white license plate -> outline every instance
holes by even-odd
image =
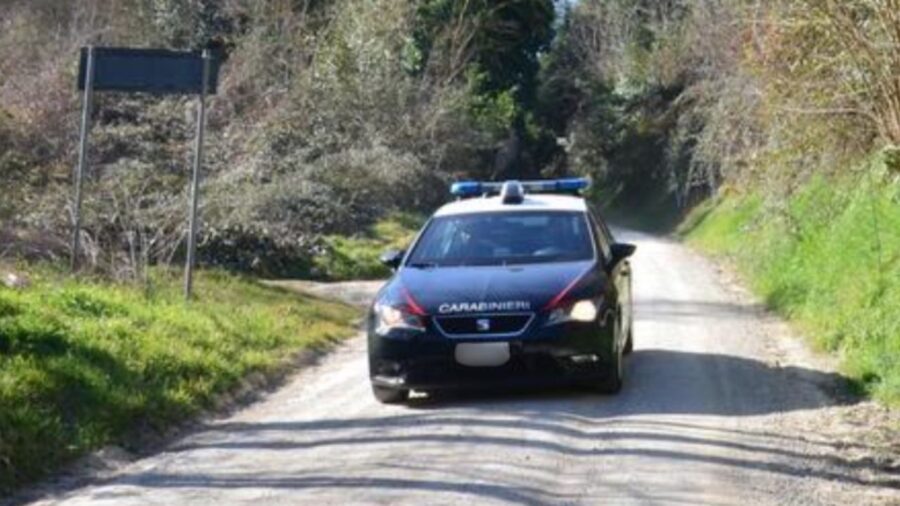
[[[460,343],[455,346],[455,358],[458,364],[473,367],[494,367],[506,364],[510,359],[510,347],[508,342],[492,342],[490,343]]]

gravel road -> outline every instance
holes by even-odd
[[[262,400],[225,419],[215,420],[154,456],[133,462],[102,482],[45,498],[40,504],[164,505],[299,504],[329,505],[366,504],[693,504],[839,505],[900,504],[900,464],[849,421],[864,404],[832,395],[840,379],[785,331],[784,326],[760,309],[713,264],[675,242],[628,232],[625,237],[640,246],[634,261],[636,309],[636,350],[627,364],[627,384],[619,396],[602,396],[582,391],[494,392],[416,399],[407,407],[376,404],[368,388],[364,338],[353,338]],[[287,285],[356,301],[367,300],[378,287],[377,282],[333,285]]]

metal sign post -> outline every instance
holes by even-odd
[[[72,240],[71,263],[71,269],[74,273],[78,269],[81,229],[81,210],[83,198],[83,183],[88,147],[88,136],[91,124],[91,118],[94,78],[94,49],[91,45],[86,52],[86,64],[83,99],[83,105],[78,162],[75,177],[74,226]]]
[[[198,211],[200,171],[202,166],[203,143],[205,128],[206,106],[206,99],[210,68],[210,56],[208,50],[204,50],[202,56],[203,61],[202,78],[202,86],[198,101],[195,148],[191,188],[190,195],[191,201],[190,206],[188,246],[184,284],[184,293],[186,300],[190,300],[192,291],[193,279],[193,271],[196,254],[196,243],[198,223]]]
[[[207,95],[217,93],[219,63],[213,59],[208,49],[200,53],[153,49],[94,47],[82,48],[78,79],[79,89],[84,91],[84,108],[82,122],[80,151],[75,184],[76,188],[72,262],[72,270],[77,269],[80,245],[82,190],[87,155],[92,97],[94,91],[139,92],[155,94],[199,94],[194,158],[190,194],[190,219],[184,289],[186,300],[191,298],[193,270],[196,258],[196,239],[199,225],[198,218],[200,173],[202,164]]]

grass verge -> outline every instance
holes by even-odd
[[[390,249],[403,250],[409,246],[424,221],[420,216],[402,213],[395,213],[379,221],[363,233],[352,237],[340,236],[330,236],[325,238],[325,251],[314,258],[314,267],[317,276],[331,280],[381,279],[390,276],[390,269],[380,263],[379,258],[384,251]]]
[[[234,388],[249,374],[274,372],[298,352],[353,334],[357,311],[349,307],[259,285],[248,279],[217,272],[201,272],[196,281],[197,300],[187,305],[181,299],[179,279],[157,273],[151,290],[96,281],[77,281],[46,269],[31,273],[32,285],[23,291],[0,287],[0,493],[36,480],[78,456],[108,444],[126,445],[148,431],[159,432],[214,405],[216,398]]]
[[[879,153],[851,175],[830,179],[820,178],[810,181],[785,202],[773,203],[759,193],[731,194],[696,208],[682,226],[681,233],[691,243],[708,252],[729,257],[768,305],[798,324],[819,348],[839,354],[846,373],[877,399],[900,406],[900,184],[895,169],[888,169],[888,153]]]

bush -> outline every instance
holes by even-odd
[[[77,49],[88,39],[104,45],[160,46],[176,49],[212,48],[223,60],[218,94],[211,98],[202,191],[201,258],[214,264],[266,273],[297,273],[319,249],[322,235],[353,235],[393,211],[423,211],[444,201],[446,183],[458,176],[491,174],[502,142],[522,127],[539,49],[550,39],[553,10],[550,0],[515,0],[496,10],[491,2],[477,2],[444,19],[432,19],[414,3],[389,0],[309,2],[90,0],[67,4],[44,0],[0,4],[0,72],[9,77],[0,82],[0,127],[0,179],[19,185],[18,173],[40,174],[25,197],[2,194],[1,215],[64,239],[71,235],[71,163],[76,157],[80,98],[72,89]],[[147,265],[165,264],[184,253],[184,220],[195,117],[193,98],[104,93],[96,95],[84,206],[84,257],[94,271],[120,278],[142,279]],[[516,161],[524,143],[514,143],[506,159]],[[461,9],[450,2],[434,2],[437,11]],[[8,131],[16,131],[16,143],[7,143]]]
[[[382,279],[390,276],[390,270],[378,260],[383,252],[390,249],[403,250],[409,247],[423,221],[419,216],[395,213],[378,222],[365,233],[351,237],[333,236],[325,238],[325,247],[322,252],[314,258],[315,269],[314,274],[332,280]]]

